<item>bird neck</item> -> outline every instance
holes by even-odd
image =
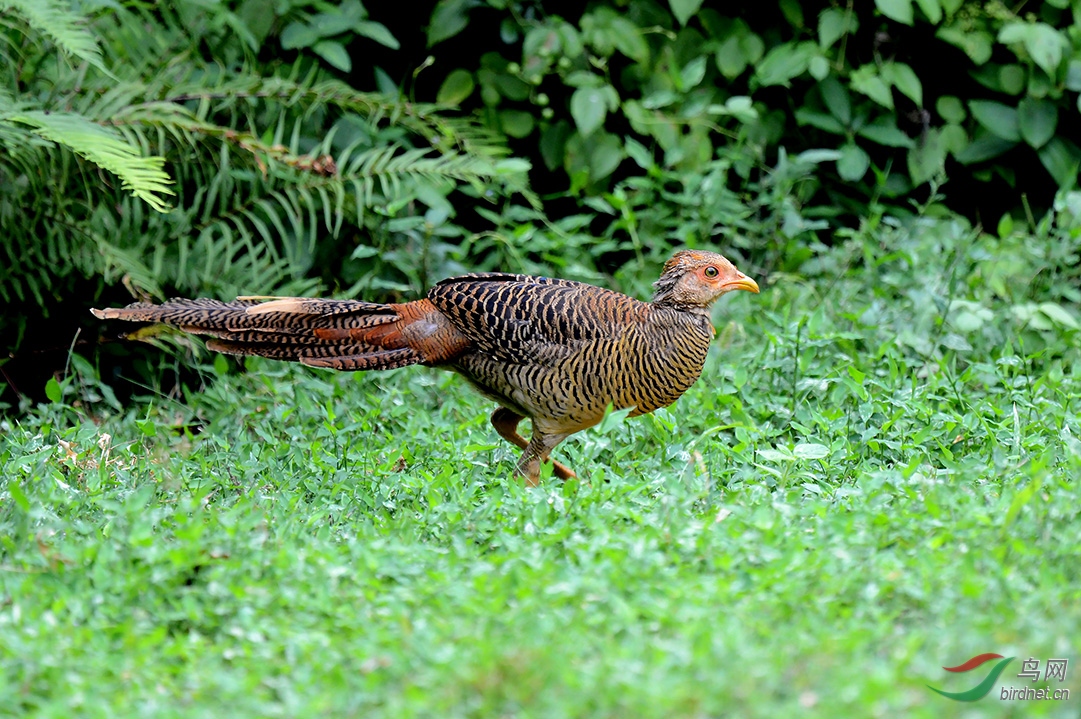
[[[655,292],[651,301],[652,305],[659,308],[666,308],[707,317],[711,316],[709,305],[704,305],[699,302],[684,301],[674,292],[675,286],[674,282],[668,285],[664,285],[661,280],[654,285]]]
[[[681,303],[675,300],[662,298],[660,302],[653,300],[649,305],[655,312],[654,316],[666,316],[674,319],[678,317],[681,324],[688,323],[695,326],[707,326],[712,329],[712,316],[709,307],[698,304]],[[656,314],[658,310],[662,312]]]
[[[675,295],[675,290],[678,278],[664,273],[653,285],[654,293],[651,302],[657,306],[673,306],[677,303],[677,299]]]

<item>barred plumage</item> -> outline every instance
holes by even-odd
[[[228,303],[206,299],[174,299],[160,305],[137,303],[121,309],[91,310],[99,318],[165,323],[196,334],[209,335],[208,347],[229,354],[262,356],[341,370],[378,370],[421,364],[457,371],[481,392],[503,406],[492,415],[492,423],[501,436],[524,450],[516,470],[534,485],[552,449],[568,435],[599,423],[609,405],[640,415],[671,404],[699,378],[714,331],[707,310],[719,296],[736,289],[758,292],[758,286],[718,253],[684,250],[667,262],[650,303],[597,287],[572,281],[503,273],[471,274],[444,280],[432,287],[425,299],[397,305],[331,299],[243,297]],[[534,423],[529,442],[516,429],[526,416]],[[555,461],[554,473],[563,479],[575,476],[570,469]]]

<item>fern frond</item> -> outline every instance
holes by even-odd
[[[208,87],[205,75],[174,82],[166,97],[166,102],[217,101],[219,110],[229,109],[254,98],[278,101],[286,105],[307,108],[308,113],[321,106],[331,106],[366,117],[371,126],[383,124],[400,126],[422,137],[430,147],[495,158],[507,156],[508,151],[503,141],[482,123],[473,118],[447,116],[439,105],[409,102],[383,94],[358,91],[337,80],[318,80],[314,72],[303,78],[295,77],[299,70],[296,66],[287,77],[246,76],[238,73],[222,74],[223,81]]]
[[[96,124],[79,114],[32,111],[11,115],[0,115],[0,123],[28,125],[34,133],[43,138],[64,146],[88,161],[112,173],[121,179],[123,188],[161,212],[169,211],[170,206],[157,195],[174,195],[169,186],[171,179],[163,170],[164,158],[140,155],[138,149],[126,143],[116,131]]]
[[[95,37],[88,29],[82,26],[83,18],[71,11],[69,6],[59,0],[0,0],[0,12],[11,10],[23,17],[32,28],[53,40],[55,44],[66,52],[82,59],[99,69],[107,75],[112,75],[105,65]]]

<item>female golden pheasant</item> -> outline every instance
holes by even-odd
[[[401,304],[378,304],[359,301],[305,298],[241,298],[229,303],[206,299],[174,299],[160,305],[137,303],[121,309],[91,310],[97,318],[166,323],[192,333],[213,336],[207,346],[222,353],[261,356],[340,370],[382,370],[418,364],[456,370],[484,395],[501,404],[490,419],[499,435],[524,450],[516,468],[529,484],[537,485],[541,465],[563,438],[599,423],[609,405],[640,415],[671,404],[699,378],[714,331],[707,308],[718,298],[731,290],[759,291],[758,285],[718,253],[681,250],[666,263],[649,304],[612,291],[573,281],[502,273],[471,274],[442,280],[428,292],[427,298]],[[525,417],[532,419],[532,436],[528,442],[516,430]],[[555,461],[554,474],[564,479],[576,476],[569,468]]]

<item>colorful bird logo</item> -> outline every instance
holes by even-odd
[[[1004,658],[999,653],[984,653],[975,656],[959,665],[951,667],[942,667],[948,672],[968,672],[993,659],[1002,659],[991,670],[981,682],[969,690],[961,692],[947,692],[928,685],[928,687],[939,694],[952,700],[970,702],[980,699],[986,695],[995,683],[1007,664],[1012,661],[1014,657]]]

